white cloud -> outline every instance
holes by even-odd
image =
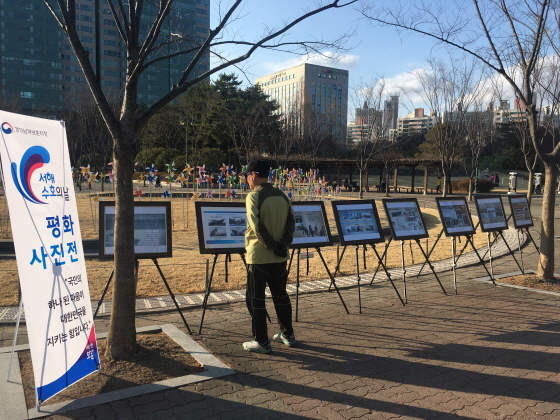
[[[321,54],[316,53],[295,57],[279,62],[275,62],[269,61],[261,63],[262,67],[269,73],[275,72],[305,63],[340,68],[350,70],[358,65],[360,57],[356,55],[349,54],[338,56],[329,51],[327,51]]]

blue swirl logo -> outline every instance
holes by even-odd
[[[45,164],[50,163],[50,156],[47,150],[41,146],[32,146],[24,153],[19,166],[19,171],[16,162],[11,162],[11,174],[16,187],[20,194],[27,200],[35,204],[47,204],[47,203],[38,199],[31,187],[31,179],[34,172]],[[2,130],[4,130],[4,126],[2,126]]]
[[[6,122],[3,122],[1,126],[2,132],[6,134],[11,134],[13,131],[13,127],[10,123]]]

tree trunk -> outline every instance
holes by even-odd
[[[363,181],[364,177],[363,175],[363,171],[360,167],[359,169],[359,199],[363,199],[364,194],[363,189]]]
[[[472,202],[473,200],[473,182],[474,178],[472,175],[469,177],[469,181],[468,194],[467,201]]]
[[[114,246],[114,271],[112,311],[108,334],[106,355],[112,360],[118,360],[129,359],[136,350],[135,311],[136,289],[134,245],[134,225],[129,221],[134,219],[133,172],[134,158],[134,144],[132,134],[115,138],[114,143],[115,193],[116,206],[115,211]]]
[[[448,176],[446,168],[442,168],[442,189],[441,194],[442,192],[442,197],[447,197],[448,193]]]
[[[531,202],[533,193],[534,185],[534,170],[530,169],[529,172],[528,176],[527,191],[527,200],[530,206]]]
[[[554,213],[556,189],[556,185],[558,173],[558,169],[555,163],[544,162],[545,166],[545,178],[543,194],[541,232],[540,253],[540,257],[537,269],[537,279],[544,281],[549,280],[554,278]]]

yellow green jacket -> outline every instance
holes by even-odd
[[[248,264],[261,264],[276,263],[285,261],[289,258],[283,258],[275,255],[273,251],[267,248],[266,242],[258,228],[260,220],[274,241],[279,241],[284,240],[288,246],[291,242],[295,228],[295,220],[291,204],[283,192],[274,187],[269,182],[258,186],[248,194],[246,199],[247,221],[248,226],[245,235],[246,260]],[[259,211],[259,200],[261,203],[261,207]]]

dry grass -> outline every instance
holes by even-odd
[[[174,293],[180,294],[204,291],[207,261],[211,263],[213,256],[200,254],[199,250],[194,208],[194,202],[186,199],[172,198],[173,235],[173,258],[157,260]],[[245,288],[245,269],[240,257],[234,254],[228,268],[228,282],[225,281],[225,256],[219,257],[214,276],[213,290],[236,290]],[[81,192],[77,197],[78,210],[83,239],[93,239],[98,237],[97,227],[98,223],[97,197]],[[18,279],[15,259],[0,260],[0,306],[12,306],[17,304]],[[151,260],[141,260],[140,265],[137,297],[168,295],[156,269]],[[95,300],[99,299],[112,269],[112,261],[101,261],[94,259],[86,262],[91,297]],[[300,272],[301,281],[307,281],[328,278],[319,256],[309,260],[309,275],[307,275],[307,262],[303,259]],[[421,209],[430,235],[429,240],[422,240],[422,244],[430,248],[442,228],[436,209]],[[0,197],[0,239],[11,239],[11,231],[4,197]],[[430,259],[434,261],[451,257],[451,248],[449,239],[442,237]],[[349,247],[341,263],[341,275],[355,274],[355,250]],[[405,261],[407,265],[418,263],[423,261],[416,245],[407,243],[405,249]],[[389,249],[387,259],[388,267],[401,266],[400,243],[393,243]],[[330,270],[333,271],[337,260],[337,246],[321,249]],[[370,249],[367,253],[367,269],[361,272],[370,272],[378,265],[374,254]],[[327,214],[332,232],[336,232],[336,227],[330,203],[326,203]],[[486,235],[479,233],[473,238],[477,247],[483,246],[486,242]],[[381,202],[377,203],[383,226],[388,226]],[[378,247],[380,255],[384,246],[381,243]],[[105,297],[111,300],[111,290]],[[295,275],[291,274],[291,280],[294,281]]]

